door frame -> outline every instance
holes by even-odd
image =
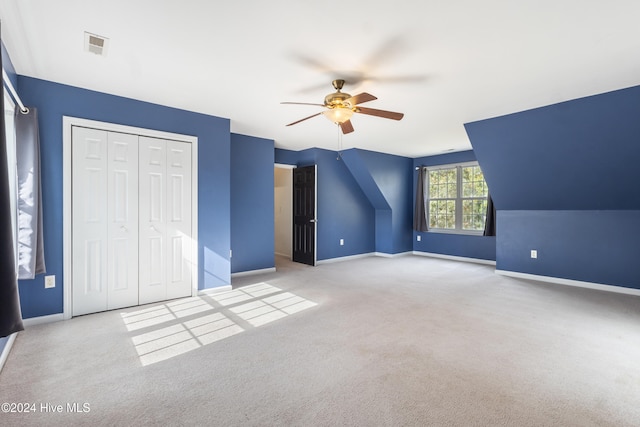
[[[63,319],[70,319],[72,315],[73,286],[72,279],[72,189],[72,152],[71,147],[73,126],[86,127],[111,132],[125,133],[184,142],[191,144],[191,151],[192,173],[191,177],[192,255],[191,263],[192,269],[192,296],[196,296],[198,291],[198,171],[198,138],[193,136],[109,123],[68,116],[63,116]]]
[[[293,185],[293,175],[292,170],[298,166],[293,165],[278,163],[274,163],[274,169],[280,169],[287,170],[291,173],[288,174],[289,180],[288,184],[292,189]],[[289,213],[292,216],[286,225],[291,232],[293,225],[293,191],[289,195],[291,209]],[[287,255],[289,260],[292,260],[293,256],[293,249],[292,247],[290,253]],[[284,255],[282,254],[278,254],[275,249],[275,241],[274,244],[274,255]],[[274,203],[274,209],[278,207]],[[275,181],[274,183],[274,190],[275,188]],[[275,229],[274,231],[274,237],[275,235]],[[291,241],[288,243],[291,244]],[[275,195],[274,200],[275,202]]]

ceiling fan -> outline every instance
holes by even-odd
[[[289,124],[286,126],[291,126],[319,115],[323,115],[333,122],[339,125],[343,134],[347,134],[355,131],[350,120],[353,114],[356,113],[369,115],[396,120],[401,120],[405,114],[400,113],[363,107],[360,107],[360,104],[371,101],[376,100],[376,97],[368,93],[364,92],[354,96],[341,91],[344,85],[345,81],[341,79],[336,79],[331,83],[337,91],[326,96],[323,104],[291,102],[282,102],[282,104],[309,105],[324,107],[327,109]]]

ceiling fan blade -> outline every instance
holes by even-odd
[[[281,102],[281,104],[300,105],[305,105],[318,106],[325,107],[325,105],[324,104],[312,103],[291,102]]]
[[[385,118],[396,120],[401,120],[405,114],[401,113],[388,111],[369,108],[361,107],[357,107],[354,111],[358,113],[375,116]]]
[[[340,124],[340,128],[341,128],[343,134],[347,134],[350,133],[354,131],[354,129],[350,120]]]
[[[317,113],[299,120],[292,123],[285,125],[287,126],[291,126],[301,122],[322,114],[322,112],[318,112],[320,113]]]
[[[345,102],[349,102],[352,106],[358,105],[363,103],[366,102],[372,101],[377,99],[377,97],[365,92],[366,93],[361,93],[357,95],[353,96],[345,101]]]

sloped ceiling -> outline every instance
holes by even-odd
[[[637,171],[640,160],[640,85],[632,88],[616,91],[486,120],[465,124],[474,152],[483,171],[497,210],[640,210],[640,188]]]
[[[352,119],[356,132],[343,137],[343,146],[417,157],[471,148],[463,124],[470,122],[640,84],[640,25],[640,2],[628,0],[600,1],[503,0],[442,2],[357,0],[316,2],[275,0],[216,1],[122,0],[1,0],[2,38],[19,74],[231,119],[232,132],[275,140],[276,147],[298,150],[311,147],[334,149],[339,145],[337,128],[321,116],[287,128],[286,124],[319,111],[317,107],[281,105],[280,101],[319,102],[332,90],[331,79],[346,78],[346,91],[352,94],[367,91],[380,98],[366,106],[404,112],[406,117],[400,122],[359,115]],[[99,57],[83,50],[84,31],[110,38],[106,57]]]

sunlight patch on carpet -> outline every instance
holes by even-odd
[[[131,339],[143,367],[173,358],[240,333],[249,328],[256,328],[316,306],[316,303],[266,283],[260,283],[225,292],[181,299],[155,306],[121,314],[124,324],[130,332],[146,330],[148,331],[131,337]]]

